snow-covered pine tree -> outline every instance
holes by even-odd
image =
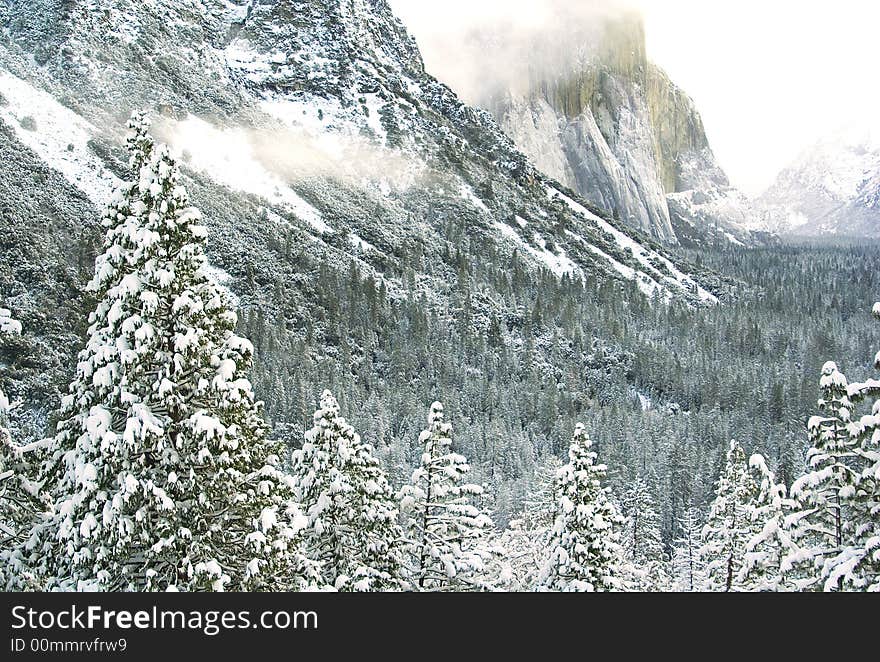
[[[435,402],[431,405],[428,420],[428,428],[420,434],[419,443],[424,446],[419,465],[412,474],[411,482],[400,490],[399,497],[409,545],[412,584],[419,590],[462,590],[487,588],[486,583],[481,576],[490,555],[488,544],[492,523],[489,517],[471,502],[483,492],[480,486],[463,482],[469,468],[465,457],[452,451],[451,425],[444,420],[443,404]]]
[[[718,480],[714,499],[709,514],[708,520],[703,529],[700,555],[706,564],[707,578],[707,591],[736,591],[745,589],[738,580],[746,548],[754,533],[751,513],[757,493],[757,487],[749,472],[744,451],[736,441],[731,441],[726,458],[726,464]]]
[[[557,474],[562,465],[561,460],[554,455],[549,457],[540,465],[536,468],[533,480],[534,488],[530,490],[525,499],[521,518],[525,527],[532,530],[548,532],[553,525],[555,518],[556,498],[555,494]]]
[[[880,593],[880,380],[873,378],[860,383],[850,384],[848,394],[854,403],[870,402],[871,410],[847,428],[857,445],[854,451],[858,457],[857,465],[859,472],[856,490],[851,503],[851,513],[855,520],[853,530],[854,538],[853,545],[835,566],[835,574],[828,578],[836,584],[838,579],[853,588]],[[872,310],[873,316],[880,320],[880,302],[876,302]],[[874,366],[880,370],[880,350],[874,357]]]
[[[0,342],[3,342],[3,337],[15,336],[20,335],[22,331],[22,326],[20,322],[12,317],[12,312],[8,309],[0,307]],[[8,428],[8,414],[11,408],[11,403],[6,395],[0,387],[0,441],[7,440],[11,443],[11,434]]]
[[[46,508],[40,497],[39,486],[33,478],[33,463],[29,460],[44,443],[36,442],[24,446],[16,444],[8,427],[8,415],[13,405],[0,388],[0,586],[8,590],[39,588],[39,585],[22,560],[21,547],[36,524],[38,515]],[[0,307],[0,345],[4,337],[20,335],[22,331],[21,323],[14,319],[8,309]]]
[[[706,564],[699,551],[702,544],[701,539],[703,524],[703,515],[697,507],[687,507],[677,521],[679,534],[674,541],[673,552],[671,564],[672,582],[672,590],[679,592],[701,592],[706,590]]]
[[[556,516],[548,544],[548,557],[538,578],[537,589],[543,591],[586,592],[616,590],[621,588],[620,568],[622,553],[615,528],[622,523],[622,519],[609,499],[606,490],[602,485],[606,470],[605,464],[596,464],[596,453],[591,450],[592,443],[583,425],[577,424],[569,448],[568,463],[558,470],[556,482]]]
[[[289,478],[281,472],[280,446],[266,438],[266,427],[246,374],[251,367],[252,343],[232,333],[237,321],[222,290],[206,275],[204,246],[207,233],[198,211],[191,206],[176,163],[165,146],[154,146],[145,116],[136,112],[129,123],[128,147],[135,180],[122,184],[104,216],[105,240],[90,286],[98,301],[68,394],[64,399],[52,456],[45,468],[44,481],[54,500],[53,512],[29,544],[35,569],[45,578],[48,588],[121,590],[293,590],[313,585],[312,565],[301,552],[300,530],[306,524],[293,499]]]
[[[660,526],[660,519],[655,500],[646,481],[640,474],[637,474],[621,498],[621,511],[625,519],[621,539],[625,563],[625,574],[630,590],[643,592],[648,591],[663,591],[669,589],[669,574],[665,558]]]
[[[20,335],[22,330],[21,323],[13,318],[11,311],[5,308],[0,308],[0,343],[4,336]],[[11,434],[7,427],[8,423],[7,419],[9,411],[11,407],[9,399],[0,388],[0,440],[9,440],[11,443]]]
[[[798,553],[787,555],[787,562],[800,567],[795,570],[813,578],[813,587],[833,591],[840,580],[859,582],[851,573],[852,550],[854,543],[855,517],[851,506],[860,477],[857,462],[858,439],[850,433],[852,405],[848,393],[848,382],[835,363],[830,361],[824,364],[820,381],[821,398],[818,402],[822,414],[810,418],[807,425],[811,446],[806,455],[806,473],[793,482],[791,495],[800,505],[793,517],[797,524],[791,528],[792,539],[799,549]]]
[[[756,453],[749,458],[749,466],[759,491],[750,513],[755,533],[746,545],[743,561],[737,580],[746,590],[761,591],[778,591],[793,590],[797,588],[797,576],[789,560],[798,554],[798,549],[791,536],[792,514],[797,508],[797,502],[788,498],[785,484],[777,483],[775,475],[769,468],[763,455]]]
[[[339,590],[370,591],[403,589],[401,547],[403,534],[398,521],[399,514],[394,494],[378,461],[373,455],[371,446],[362,442],[359,436],[340,414],[338,402],[329,391],[324,391],[320,400],[320,406],[314,415],[314,426],[306,432],[303,447],[292,453],[292,473],[297,497],[309,523],[305,537],[309,557],[321,562],[321,571],[324,583]]]
[[[556,456],[550,456],[535,469],[533,481],[534,487],[525,498],[522,511],[519,516],[511,520],[508,526],[500,535],[499,544],[505,551],[506,576],[502,578],[504,584],[512,590],[531,590],[545,560],[544,556],[549,535],[554,522],[556,505],[555,494],[556,475],[562,463]]]
[[[49,506],[35,474],[39,465],[38,457],[43,453],[50,440],[39,440],[23,445],[16,444],[2,422],[3,415],[0,411],[0,586],[9,591],[26,590],[42,590],[45,583],[31,570],[25,544]],[[3,397],[0,391],[0,410]]]

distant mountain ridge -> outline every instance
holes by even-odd
[[[757,198],[756,202],[765,209],[763,223],[767,229],[782,235],[817,237],[857,237],[880,238],[880,132],[859,128],[840,129],[800,153],[798,158],[781,172],[771,186]]]

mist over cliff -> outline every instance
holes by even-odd
[[[551,0],[511,8],[503,17],[466,13],[461,25],[413,24],[414,34],[426,53],[426,67],[472,102],[491,111],[514,142],[540,169],[575,189],[619,219],[666,242],[696,244],[736,242],[750,244],[768,239],[766,233],[757,232],[759,215],[745,196],[732,185],[714,156],[699,113],[690,97],[646,56],[644,24],[638,11],[626,2],[575,3]],[[406,16],[406,0],[398,0],[403,10]]]

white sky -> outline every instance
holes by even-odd
[[[735,185],[752,195],[769,186],[776,174],[814,141],[846,124],[854,123],[876,128],[880,125],[880,2],[873,0],[618,0],[637,5],[644,17],[649,57],[667,71],[672,79],[696,101],[714,151]],[[528,25],[540,25],[547,15],[541,0],[388,0],[427,52],[438,36],[492,22],[496,18]],[[425,52],[429,70],[442,78],[442,53]],[[594,5],[607,5],[609,0],[569,0],[579,10]]]

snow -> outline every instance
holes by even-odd
[[[511,227],[498,221],[494,221],[493,225],[507,239],[515,242],[517,246],[539,261],[558,277],[565,275],[574,275],[579,273],[579,269],[572,260],[568,258],[563,250],[559,249],[558,255],[545,248],[546,243],[539,235],[535,234],[535,238],[541,249],[536,249],[521,238],[519,234]]]
[[[860,187],[867,177],[877,172],[880,166],[880,133],[875,133],[869,128],[864,129],[857,127],[850,126],[838,128],[828,137],[821,140],[801,155],[796,167],[803,182],[825,192],[835,199],[846,200],[854,198],[858,193]]]
[[[226,433],[226,428],[216,417],[203,413],[199,413],[192,417],[193,428],[195,433],[200,436],[204,435],[208,439],[221,439]]]
[[[858,222],[859,211],[871,210],[872,201],[877,194],[877,174],[880,170],[880,132],[868,127],[846,126],[837,129],[806,149],[778,175],[773,184],[758,199],[766,210],[762,224],[768,229],[782,233],[815,234],[851,234],[864,232],[864,226]]]
[[[196,564],[195,569],[196,574],[205,574],[215,579],[212,583],[212,590],[220,592],[224,590],[224,585],[230,580],[229,576],[224,574],[221,567],[216,560],[211,559],[209,561]]]
[[[649,251],[627,235],[567,196],[552,187],[547,187],[548,196],[552,199],[560,199],[567,204],[569,208],[591,221],[601,230],[611,235],[615,241],[623,250],[630,251],[645,268],[647,274],[657,273],[650,263],[650,259],[658,260],[665,264],[673,277],[663,276],[663,280],[680,288],[696,285],[696,293],[700,300],[709,303],[717,303],[717,298],[696,283],[690,278],[677,269],[671,261],[659,254]],[[583,240],[586,245],[609,261],[625,277],[632,281],[637,277],[634,269],[621,264],[585,240]],[[643,282],[640,278],[637,283],[641,290],[650,295],[659,284],[651,277],[648,282]]]
[[[110,430],[112,418],[110,412],[100,406],[95,406],[91,408],[88,418],[86,421],[86,429],[92,439],[99,440],[106,432]]]
[[[124,489],[125,493],[130,494],[135,494],[139,487],[139,482],[133,475],[129,473],[125,477],[123,481]]]
[[[94,465],[89,463],[77,467],[78,481],[81,484],[93,483],[97,478],[97,471]]]
[[[382,145],[385,143],[387,138],[387,132],[382,124],[380,111],[384,106],[386,102],[376,93],[362,95],[365,99],[365,107],[367,114],[367,123]]]
[[[230,68],[244,73],[246,78],[254,82],[262,82],[266,74],[271,73],[272,67],[266,60],[264,55],[255,49],[247,40],[239,39],[229,45],[225,51],[227,64]]]
[[[22,326],[20,322],[12,318],[12,315],[10,310],[4,308],[0,308],[0,333],[12,335],[20,335],[22,332]]]
[[[272,98],[261,101],[259,105],[261,110],[268,115],[280,121],[289,128],[298,129],[311,136],[318,138],[326,136],[326,145],[331,145],[337,142],[330,136],[328,128],[336,123],[337,119],[343,112],[341,107],[336,100],[312,100],[281,98]]]
[[[83,537],[86,538],[90,537],[91,533],[97,526],[97,521],[95,517],[92,513],[87,513],[82,522],[80,526],[80,532]]]
[[[227,0],[220,0],[225,6],[227,18],[231,23],[241,23],[247,16],[251,10],[254,0],[249,0],[243,3]]]
[[[475,206],[475,207],[484,212],[489,213],[489,209],[481,199],[477,197],[472,188],[467,184],[463,182],[460,188],[460,192],[461,196]]]
[[[268,507],[261,510],[260,521],[260,527],[263,532],[267,532],[269,531],[278,524],[277,510],[273,507]]]
[[[655,281],[646,282],[633,268],[621,263],[576,233],[566,230],[566,234],[582,243],[587,248],[599,256],[607,262],[627,280],[635,281],[640,290],[647,296],[652,296],[657,286]]]
[[[229,188],[261,197],[274,204],[288,208],[320,234],[330,233],[334,230],[324,221],[320,212],[296,193],[281,177],[267,168],[259,158],[249,133],[241,128],[219,128],[196,116],[191,115],[172,126],[170,143],[179,158],[187,151],[189,165]]]
[[[358,235],[355,233],[349,233],[349,240],[353,247],[357,248],[365,252],[369,251],[373,251],[378,252],[376,248],[370,243],[364,240]]]
[[[238,297],[229,289],[228,284],[233,281],[233,277],[225,270],[217,266],[206,263],[201,269],[217,286],[224,294],[227,298],[231,308],[239,308],[240,301]]]
[[[87,195],[92,202],[102,207],[109,202],[115,189],[121,182],[88,147],[89,140],[101,133],[96,128],[74,112],[63,106],[50,95],[34,87],[30,84],[6,72],[0,71],[0,93],[8,102],[0,107],[0,118],[13,129],[19,140],[37,153],[42,160],[62,174],[67,181]],[[36,130],[29,130],[22,126],[21,121],[29,116],[36,124]]]
[[[296,162],[290,165],[305,176],[316,175],[344,178],[364,187],[373,189],[386,198],[391,196],[393,190],[404,190],[416,185],[428,165],[399,149],[384,147],[385,132],[379,121],[380,98],[376,95],[360,95],[366,100],[372,99],[367,106],[356,107],[370,113],[369,117],[350,109],[341,108],[338,101],[314,97],[290,98],[274,97],[262,100],[259,105],[263,112],[277,120],[286,128],[277,134],[277,141],[289,146],[289,150],[296,153]],[[378,135],[378,139],[364,137],[363,132],[364,127]]]
[[[731,233],[725,230],[721,230],[723,236],[731,243],[737,246],[743,247],[746,245],[738,239]]]

